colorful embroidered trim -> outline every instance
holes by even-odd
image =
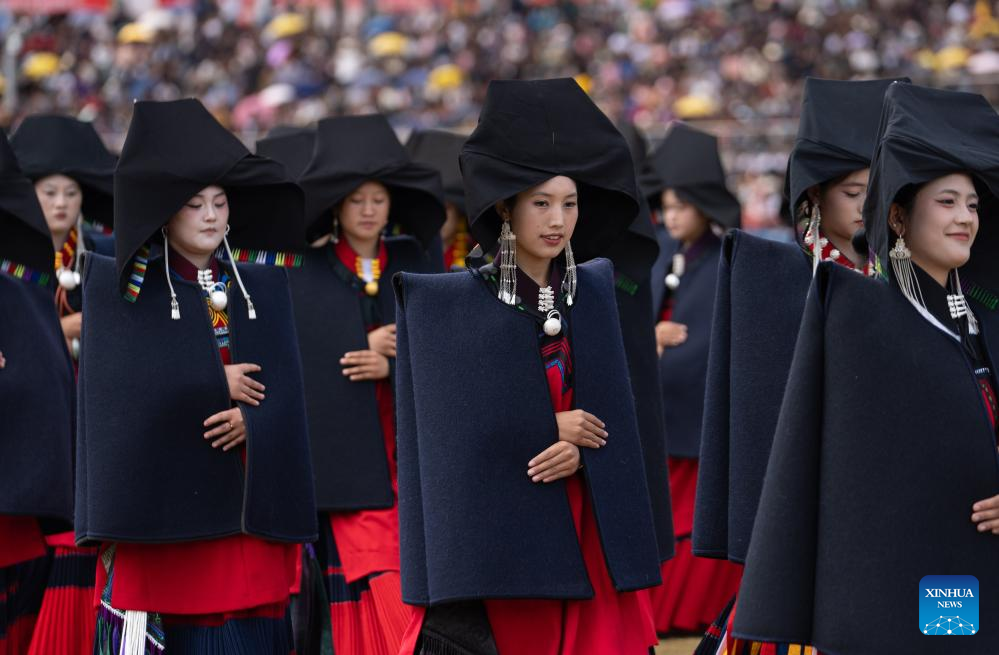
[[[31,269],[25,266],[9,260],[4,259],[0,259],[0,272],[7,274],[19,279],[42,286],[48,285],[51,278],[50,273],[42,273]]]
[[[237,248],[233,248],[232,251],[235,261],[241,263],[249,263],[269,265],[292,268],[298,268],[302,266],[302,255],[288,252],[256,250],[252,250]]]
[[[631,296],[633,296],[638,292],[639,284],[621,272],[617,272],[615,276],[615,284],[616,288]]]
[[[78,236],[77,230],[74,226],[68,234],[67,239],[63,246],[59,251],[55,252],[54,259],[54,270],[69,269],[73,267],[74,259],[76,251]]]
[[[134,303],[137,299],[143,283],[147,268],[150,249],[147,244],[139,250],[135,257],[132,270],[124,296],[125,300]]]
[[[969,297],[975,300],[986,307],[990,310],[995,310],[999,303],[999,296],[975,284],[963,281],[962,285],[964,294]]]

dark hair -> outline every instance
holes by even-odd
[[[925,187],[928,182],[916,184],[908,184],[901,188],[896,194],[892,204],[896,204],[900,206],[906,216],[910,215],[914,207],[916,197],[920,190]]]

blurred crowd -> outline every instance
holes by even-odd
[[[719,135],[733,183],[744,205],[744,224],[760,230],[777,224],[785,156],[793,140],[803,78],[808,75],[841,79],[907,76],[920,83],[975,90],[995,101],[999,74],[999,3],[986,0],[598,0],[569,2],[554,0],[315,0],[280,4],[261,0],[194,1],[114,0],[105,10],[33,15],[10,11],[29,2],[0,0],[0,41],[3,45],[1,126],[9,128],[29,112],[66,112],[93,121],[112,148],[121,143],[133,100],[196,96],[249,144],[275,124],[309,124],[326,115],[385,112],[401,133],[424,127],[471,128],[490,78],[574,76],[615,121],[632,121],[654,141],[671,119],[686,119]]]

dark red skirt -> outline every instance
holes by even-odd
[[[656,628],[659,633],[682,632],[701,633],[711,624],[738,590],[741,579],[742,566],[723,560],[695,557],[692,552],[691,538],[698,467],[698,461],[694,459],[669,458],[670,484],[676,541],[674,558],[662,565],[662,584],[651,591]]]

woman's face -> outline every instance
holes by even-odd
[[[664,223],[671,237],[680,242],[686,244],[692,243],[702,236],[709,226],[709,221],[695,206],[681,199],[673,189],[667,189],[662,192],[661,198]]]
[[[849,243],[857,230],[863,226],[862,210],[865,201],[869,172],[869,167],[854,172],[839,180],[822,188],[816,186],[809,190],[809,196],[812,202],[818,204],[821,216],[821,229],[824,235],[831,238],[838,243]]]
[[[970,259],[971,249],[979,228],[978,204],[979,198],[970,175],[962,173],[954,173],[926,183],[917,193],[908,216],[898,204],[892,204],[889,224],[896,234],[901,234],[912,254],[913,261],[930,274],[939,279],[951,270],[962,266]]]
[[[225,191],[221,187],[213,185],[205,188],[189,200],[170,220],[166,226],[171,246],[182,254],[200,257],[212,255],[221,244],[229,221],[229,207]]]
[[[464,219],[458,207],[453,202],[446,202],[446,219],[439,232],[441,240],[446,244],[452,240],[458,232]]]
[[[384,185],[376,181],[367,181],[356,189],[344,199],[339,209],[339,225],[342,234],[356,240],[368,242],[379,238],[387,225],[391,204],[390,193]]]
[[[72,179],[66,176],[57,174],[40,178],[35,184],[36,193],[50,231],[54,235],[65,235],[76,223],[81,211],[82,201],[82,192],[79,185]]]
[[[578,218],[578,196],[576,183],[566,176],[556,176],[539,185],[518,194],[512,211],[502,206],[497,209],[505,220],[509,216],[511,228],[517,239],[518,256],[525,254],[530,258],[551,260],[558,256],[572,237]]]

